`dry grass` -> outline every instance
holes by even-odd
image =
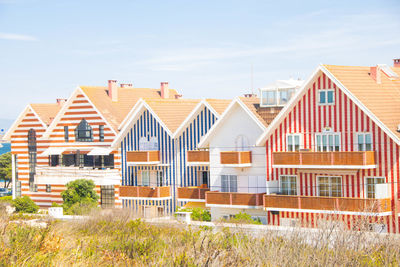
[[[398,266],[400,262],[400,242],[396,236],[374,234],[361,231],[347,231],[337,223],[329,224],[323,229],[308,232],[292,230],[283,235],[274,231],[252,232],[246,232],[240,228],[234,229],[223,228],[219,230],[206,227],[185,227],[176,223],[153,225],[137,220],[132,220],[133,215],[122,211],[117,211],[106,214],[94,214],[86,221],[49,221],[47,227],[41,228],[11,223],[7,217],[0,218],[0,266],[31,266],[133,266],[156,265],[179,266],[326,266]]]

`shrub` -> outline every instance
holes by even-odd
[[[71,206],[67,209],[65,213],[69,215],[86,215],[93,211],[93,210],[97,209],[97,202],[90,201],[86,200],[82,200],[82,201],[76,203]]]
[[[16,212],[31,213],[35,213],[38,211],[39,207],[35,204],[31,198],[27,196],[23,196],[15,199],[12,201],[13,205],[16,209]]]
[[[12,203],[12,196],[3,196],[5,197],[0,197],[0,203]]]
[[[52,202],[51,208],[52,207],[63,207],[63,206],[55,202]]]
[[[211,215],[209,211],[205,209],[201,208],[181,208],[177,211],[184,212],[191,212],[191,219],[195,221],[211,221]]]
[[[64,202],[63,207],[67,214],[81,214],[82,209],[87,210],[88,207],[92,207],[96,205],[97,207],[98,196],[94,190],[95,186],[94,182],[92,180],[84,179],[78,179],[66,184],[67,190],[60,192]],[[70,212],[69,209],[73,207],[74,207]],[[77,211],[79,213],[73,213]]]
[[[255,220],[250,217],[252,216],[248,214],[243,212],[244,213],[240,212],[236,214],[235,214],[234,218],[229,219],[228,222],[234,223],[251,224],[262,224],[260,220]]]

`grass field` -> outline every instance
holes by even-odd
[[[364,266],[398,266],[400,262],[400,243],[395,236],[385,235],[376,235],[371,237],[371,233],[338,231],[329,227],[319,232],[317,238],[311,242],[298,232],[294,231],[283,237],[271,231],[261,232],[255,236],[225,228],[217,230],[207,227],[188,227],[176,223],[172,224],[154,225],[137,220],[132,220],[128,214],[121,211],[116,211],[107,215],[93,214],[88,220],[76,221],[46,221],[47,227],[28,226],[22,222],[33,217],[15,216],[10,217],[3,215],[0,220],[0,266],[143,266],[151,265],[174,266]]]

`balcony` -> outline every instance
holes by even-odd
[[[251,151],[223,151],[225,152],[220,152],[220,163],[224,165],[227,165],[235,167],[250,167],[252,162],[252,158]]]
[[[58,167],[36,167],[35,184],[43,184],[64,185],[68,183],[77,179],[86,179],[93,180],[96,185],[119,185],[121,178],[121,172],[117,169],[94,169],[91,167]]]
[[[187,161],[188,165],[208,165],[209,163],[209,151],[187,151]]]
[[[373,151],[338,152],[308,152],[273,152],[273,167],[278,168],[302,168],[311,169],[309,168],[317,169],[321,168],[328,169],[367,169],[376,168],[375,157],[375,152]]]
[[[157,187],[141,186],[121,186],[120,189],[120,198],[125,199],[157,199],[155,200],[169,199],[171,196],[170,191],[170,187],[168,186]]]
[[[312,210],[339,212],[350,212],[374,213],[391,212],[391,199],[367,199],[355,198],[333,197],[298,196],[280,195],[264,195],[264,207],[266,210],[277,211],[296,211],[307,210],[308,213],[311,209]]]
[[[178,187],[177,190],[177,195],[178,201],[184,201],[201,202],[205,202],[205,194],[210,190],[209,188],[191,187]]]
[[[160,151],[127,151],[127,164],[130,165],[156,165],[160,163]]]
[[[223,192],[211,191],[206,193],[206,206],[208,207],[217,206],[221,206],[235,208],[252,208],[256,209],[258,208],[262,208],[263,202],[263,195],[266,193],[247,193],[227,192]]]

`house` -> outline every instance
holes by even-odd
[[[227,106],[230,101],[211,99],[206,100],[180,99],[158,99],[146,98],[139,101],[120,125],[120,133],[113,143],[114,148],[120,147],[122,163],[122,185],[120,189],[120,196],[124,207],[132,209],[145,217],[156,216],[173,213],[177,207],[186,204],[187,199],[179,199],[182,194],[181,188],[193,187],[201,185],[208,189],[208,159],[200,157],[196,162],[190,162],[194,155],[202,151],[196,151],[198,142],[207,132]]]
[[[380,65],[369,67],[320,65],[269,126],[257,141],[258,146],[266,146],[266,175],[268,185],[271,189],[264,198],[264,208],[267,212],[269,225],[292,225],[296,223],[309,226],[318,226],[326,217],[333,216],[338,217],[351,228],[356,227],[357,219],[365,218],[371,222],[370,228],[391,232],[399,232],[398,209],[399,188],[400,100],[400,60],[396,58],[394,66]]]
[[[267,221],[263,207],[263,197],[267,190],[266,181],[266,163],[265,159],[266,155],[264,146],[256,146],[256,141],[267,128],[269,124],[280,111],[283,107],[275,105],[270,105],[262,106],[262,99],[258,98],[253,95],[249,95],[246,97],[239,97],[233,100],[216,123],[202,139],[199,144],[199,148],[205,149],[209,152],[210,190],[205,193],[205,203],[206,207],[211,209],[211,214],[212,220],[231,217],[240,212],[245,212],[265,223]]]
[[[78,86],[67,100],[59,99],[57,104],[28,105],[4,137],[11,141],[14,166],[13,185],[17,185],[15,197],[19,195],[18,182],[21,182],[21,195],[28,195],[38,204],[43,207],[48,207],[54,202],[62,202],[60,192],[64,190],[67,183],[76,179],[84,178],[94,180],[96,187],[96,191],[100,196],[100,204],[104,207],[111,207],[121,204],[118,198],[118,188],[121,183],[120,158],[118,151],[111,149],[111,144],[118,133],[118,127],[122,121],[139,99],[143,97],[162,98],[176,98],[180,97],[176,91],[168,88],[168,83],[162,83],[160,89],[138,88],[133,88],[131,83],[118,85],[116,80],[109,80],[107,86]]]

